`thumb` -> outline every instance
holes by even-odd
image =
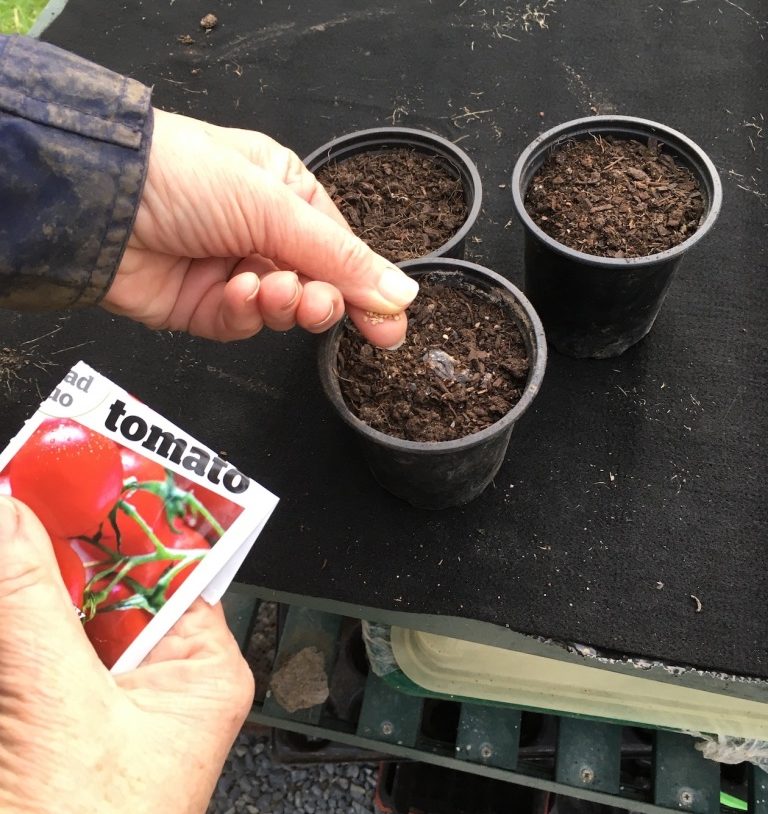
[[[28,679],[50,679],[52,669],[58,674],[64,665],[76,675],[85,675],[97,668],[99,663],[86,637],[59,573],[49,536],[40,521],[26,505],[10,497],[0,497],[0,695],[9,688],[8,683]]]

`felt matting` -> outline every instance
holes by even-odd
[[[122,4],[72,0],[45,38],[154,86],[155,105],[220,123],[266,131],[304,156],[330,138],[359,128],[396,124],[425,128],[458,142],[478,164],[485,186],[484,208],[466,254],[521,284],[522,230],[514,219],[508,185],[514,161],[530,140],[547,127],[597,111],[639,115],[679,128],[708,151],[724,181],[724,208],[715,230],[684,259],[651,335],[617,360],[577,362],[552,352],[542,391],[514,431],[507,459],[492,488],[468,507],[433,514],[412,509],[377,488],[346,431],[322,399],[315,367],[317,339],[300,333],[268,334],[229,347],[167,332],[153,333],[102,312],[3,316],[3,341],[21,357],[2,383],[3,441],[11,436],[36,402],[80,357],[212,446],[281,497],[280,506],[241,572],[240,579],[271,588],[400,611],[465,616],[540,635],[698,666],[768,677],[765,483],[766,395],[766,148],[768,15],[762,0],[662,0],[658,3],[464,0],[393,0],[389,2],[145,2]],[[205,35],[197,23],[208,11],[219,15],[219,27]]]

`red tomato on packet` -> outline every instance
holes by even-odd
[[[164,468],[160,465],[131,450],[120,446],[119,451],[121,461],[124,481],[130,478],[135,478],[139,483],[152,481],[157,482],[165,482],[167,476]],[[144,520],[150,528],[154,528],[160,518],[164,515],[165,505],[161,497],[145,489],[136,489],[123,494],[123,501],[130,504]],[[118,512],[118,521],[121,531],[121,536],[129,536],[135,534],[145,535],[140,526],[123,512]]]
[[[166,546],[175,550],[210,549],[210,545],[206,539],[194,529],[185,526],[177,533],[172,533],[162,540]],[[181,570],[171,581],[166,592],[166,598],[170,598],[179,588],[201,560],[197,560],[190,563],[188,567]]]
[[[163,466],[126,447],[120,446],[119,449],[124,478],[135,477],[137,481],[164,481],[166,478],[166,472]]]
[[[174,528],[169,525],[164,502],[161,497],[143,489],[124,492],[122,500],[136,510],[164,546],[174,549],[191,549],[210,548],[206,540],[179,520],[174,522]],[[116,519],[120,532],[120,544],[119,553],[124,556],[140,556],[154,553],[155,547],[145,529],[121,509],[117,511]],[[135,478],[137,482],[165,482],[168,475],[162,466],[127,448],[121,446],[120,453],[122,462],[124,479]],[[154,587],[173,562],[165,559],[139,565],[129,571],[129,576],[148,589]],[[197,563],[195,562],[176,576],[166,592],[167,599],[175,592]],[[118,551],[116,535],[110,529],[100,542],[114,551]]]
[[[71,420],[57,418],[44,420],[11,460],[9,467],[10,484],[13,496],[25,503],[35,512],[52,536],[63,538],[95,533],[119,497],[122,489],[122,467],[117,443]]]
[[[134,593],[126,583],[120,582],[112,589],[107,599],[99,605],[93,618],[83,626],[99,657],[108,668],[112,667],[126,649],[151,621],[152,614],[140,608],[115,609],[105,611],[100,608],[130,598]],[[178,532],[173,531],[166,525],[164,529],[156,529],[159,538],[166,547],[177,550],[210,549],[208,542],[192,528],[184,527]],[[163,560],[136,566],[126,575],[148,589],[152,589],[167,570],[174,565],[174,561]],[[165,591],[166,601],[176,592],[200,561],[196,559],[174,577]],[[121,548],[121,554],[132,556],[154,552],[154,546],[147,537],[143,546],[136,539]],[[116,538],[103,536],[101,543],[108,547],[116,546]],[[94,592],[104,588],[106,579],[94,586]]]
[[[176,475],[176,481],[180,488],[192,493],[219,523],[225,531],[243,511],[243,507],[236,504],[225,497],[195,483],[182,476]],[[212,544],[218,541],[219,535],[207,520],[202,515],[196,514],[190,507],[185,521]]]
[[[77,538],[73,538],[68,541],[71,547],[79,557],[86,571],[86,580],[90,581],[98,571],[108,567],[110,560],[109,555],[103,552],[97,547]]]
[[[181,550],[198,549],[209,549],[210,545],[198,532],[184,525],[174,531],[164,522],[159,524],[153,530],[162,544],[169,549]],[[146,588],[153,588],[164,574],[176,562],[168,560],[158,560],[135,566],[128,572],[128,576]],[[139,556],[153,553],[155,549],[153,542],[145,535],[141,537],[133,536],[121,538],[120,554],[124,556]],[[200,560],[193,562],[174,577],[165,593],[166,599],[174,593]],[[110,535],[102,538],[102,544],[117,552],[117,539]]]
[[[111,669],[123,653],[151,621],[153,617],[151,613],[140,608],[128,608],[105,611],[98,611],[94,617],[84,625],[85,631],[98,656],[107,667]],[[131,596],[131,590],[120,582],[113,588],[102,606],[112,605]],[[99,588],[98,583],[95,589]],[[102,583],[101,588],[105,587]]]
[[[225,531],[243,511],[242,507],[215,492],[174,473],[172,483],[165,467],[68,418],[46,418],[34,431],[0,475],[0,494],[11,494],[28,505],[38,516],[51,537],[54,553],[66,590],[79,610],[116,578],[133,557],[151,556],[157,552],[147,529],[170,551],[207,551],[221,536],[210,522],[176,494],[174,504],[182,515],[169,522],[163,495],[173,495],[173,482],[197,499]],[[184,566],[162,592],[154,589],[180,560],[154,560],[129,568],[83,626],[101,661],[110,669],[152,620],[154,615],[179,589],[202,559],[198,557]],[[112,607],[132,598],[138,591],[145,596],[144,607]],[[157,482],[159,495],[147,489],[131,488],[130,478],[138,483]],[[89,583],[99,571],[108,574],[93,585]],[[125,511],[126,505],[132,508],[140,520]],[[119,531],[120,549],[111,516]]]

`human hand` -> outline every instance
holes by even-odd
[[[30,509],[12,498],[0,497],[0,812],[38,814],[55,810],[63,814],[87,811],[132,814],[138,811],[161,811],[165,814],[199,814],[205,811],[227,755],[253,700],[253,677],[226,626],[220,605],[214,609],[199,599],[136,671],[113,677],[100,662],[87,639],[59,575],[48,535]]]
[[[341,318],[346,304],[351,319],[372,343],[389,348],[402,344],[406,331],[405,309],[417,294],[417,284],[355,237],[325,191],[296,155],[263,134],[221,127],[157,110],[146,182],[131,237],[114,281],[102,303],[108,310],[132,317],[156,329],[181,330],[219,340],[245,339],[265,326],[284,331],[297,324],[311,332],[323,332]]]

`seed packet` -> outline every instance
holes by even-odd
[[[0,494],[12,494],[33,509],[49,533],[62,577],[90,640],[102,661],[116,674],[136,667],[199,595],[213,604],[220,599],[277,504],[277,498],[230,463],[81,361],[74,366],[0,455]]]

